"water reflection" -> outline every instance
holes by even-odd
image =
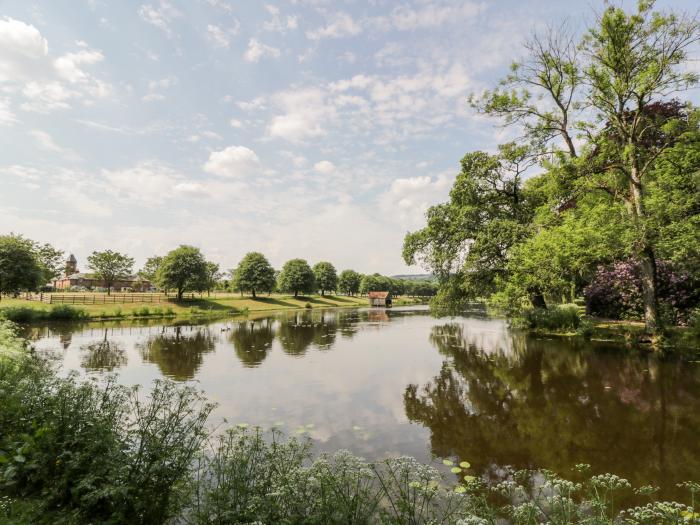
[[[275,337],[275,324],[272,318],[267,318],[257,321],[247,321],[239,323],[231,329],[229,340],[233,346],[237,357],[245,367],[253,368],[259,366],[265,359],[271,350],[273,341]]]
[[[128,359],[126,353],[123,343],[109,337],[109,329],[104,327],[102,339],[85,344],[80,347],[82,353],[81,362],[81,366],[88,371],[112,371],[115,369],[126,365]],[[66,349],[67,345],[62,348]],[[70,345],[70,337],[68,340]]]
[[[180,380],[186,380],[194,378],[195,374],[203,362],[203,355],[212,352],[215,348],[215,340],[210,327],[190,327],[176,326],[169,330],[164,330],[159,334],[148,337],[146,341],[136,345],[144,361],[156,364],[165,377]]]
[[[433,326],[429,339],[446,358],[438,374],[427,385],[409,384],[404,393],[405,410],[410,420],[427,426],[431,430],[430,444],[432,453],[440,457],[455,456],[469,460],[477,471],[497,476],[505,464],[520,468],[546,468],[566,474],[577,463],[591,463],[596,471],[610,471],[626,476],[636,485],[657,483],[673,495],[677,481],[696,478],[700,468],[698,449],[698,431],[700,427],[700,382],[695,367],[678,361],[664,362],[656,359],[590,349],[571,348],[571,343],[559,340],[539,340],[515,334],[502,341],[497,336],[489,347],[474,344],[475,334],[469,333],[461,322]]]
[[[323,451],[347,448],[370,459],[406,453],[428,462],[432,455],[471,461],[474,473],[497,477],[507,468],[548,468],[566,475],[577,462],[591,463],[597,472],[608,471],[627,477],[637,485],[652,483],[664,487],[664,497],[680,497],[675,484],[700,473],[700,365],[673,360],[665,361],[597,343],[562,339],[536,339],[512,332],[504,321],[476,314],[447,320],[432,318],[425,310],[342,310],[285,312],[241,321],[230,321],[192,326],[167,326],[150,323],[113,323],[33,328],[27,332],[39,351],[55,352],[61,346],[64,366],[69,370],[118,371],[124,383],[146,385],[163,376],[183,381],[196,380],[208,397],[220,405],[214,416],[266,427],[281,421],[290,433],[303,426]]]

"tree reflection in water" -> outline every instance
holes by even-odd
[[[233,346],[236,354],[240,361],[245,367],[252,368],[259,366],[266,358],[272,347],[272,343],[275,337],[274,320],[271,318],[266,318],[259,321],[247,321],[241,322],[234,326],[230,334],[229,339]]]
[[[287,354],[295,356],[303,356],[312,344],[317,348],[322,350],[330,348],[335,343],[338,316],[334,314],[327,315],[310,312],[297,312],[280,321],[278,337],[283,350]]]
[[[175,326],[167,329],[164,327],[162,333],[148,338],[145,342],[136,345],[144,361],[156,364],[164,376],[174,379],[181,380],[192,379],[202,363],[204,354],[211,352],[215,349],[215,339],[208,327],[187,327]]]
[[[108,338],[109,329],[104,327],[104,335],[102,339],[81,346],[80,349],[83,353],[81,356],[81,367],[88,371],[112,371],[117,368],[124,366],[127,362],[127,358],[125,350],[122,343]]]
[[[486,347],[471,341],[464,324],[452,323],[433,327],[430,340],[445,358],[438,376],[424,386],[408,385],[403,396],[407,417],[430,428],[432,453],[440,457],[454,456],[470,461],[478,472],[497,477],[505,465],[520,468],[544,468],[565,474],[577,463],[590,463],[596,472],[612,472],[626,477],[637,486],[651,483],[664,488],[664,497],[680,494],[674,485],[681,481],[695,479],[700,471],[700,457],[696,455],[700,421],[700,414],[686,409],[700,405],[700,375],[697,368],[677,360],[662,361],[652,356],[626,355],[598,350],[562,348],[574,344],[563,340],[541,340],[513,334],[503,346]]]

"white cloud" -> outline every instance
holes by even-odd
[[[394,27],[399,30],[412,30],[438,27],[447,24],[460,24],[468,20],[472,19],[485,10],[486,3],[460,2],[456,5],[441,5],[437,3],[429,3],[422,8],[417,9],[404,5],[396,7],[392,12],[390,18]]]
[[[102,61],[104,57],[101,52],[94,50],[88,50],[84,49],[76,53],[67,53],[56,60],[55,65],[58,75],[69,82],[74,83],[89,80],[89,75],[79,67],[82,65],[90,65]]]
[[[239,129],[243,127],[243,123],[241,120],[233,118],[233,119],[230,120],[229,123],[231,127]]]
[[[48,43],[36,27],[8,17],[2,17],[0,21],[0,82],[21,80],[34,77],[38,71],[42,72],[46,67],[46,60],[48,56]]]
[[[323,160],[314,164],[314,170],[319,173],[325,175],[329,175],[335,172],[335,165],[331,162],[327,160]]]
[[[247,49],[244,54],[244,59],[248,62],[257,63],[262,57],[268,57],[277,58],[281,54],[279,49],[262,43],[254,38],[250,38]]]
[[[165,96],[161,91],[167,90],[178,83],[177,77],[171,75],[171,76],[156,80],[152,80],[148,82],[148,88],[149,92],[141,98],[143,101],[147,102],[164,100]]]
[[[439,173],[436,177],[420,176],[405,178],[398,178],[394,180],[388,190],[379,197],[378,202],[383,208],[395,210],[396,214],[392,214],[393,219],[399,222],[402,226],[412,228],[420,227],[424,222],[424,215],[429,207],[446,199],[453,179],[451,172]]]
[[[91,49],[83,41],[78,41],[79,51],[66,53],[53,60],[49,53],[48,43],[35,26],[11,18],[5,17],[0,19],[0,85],[6,84],[6,90],[16,91],[18,87],[25,100],[20,106],[23,110],[46,113],[58,109],[70,108],[72,100],[81,100],[86,104],[92,103],[93,99],[106,98],[112,91],[110,85],[92,76],[85,68],[103,60],[104,56],[100,51]],[[5,112],[12,112],[8,103]]]
[[[128,204],[146,204],[154,206],[163,204],[163,199],[169,197],[169,191],[185,180],[183,176],[168,166],[158,161],[142,161],[132,167],[115,170],[101,170],[101,176],[107,183],[103,190]]]
[[[32,130],[27,133],[34,138],[39,148],[43,150],[59,154],[67,160],[72,161],[76,161],[83,160],[74,151],[60,146],[55,142],[51,135],[46,132],[39,130]]]
[[[207,161],[203,166],[203,171],[224,177],[233,178],[242,178],[252,175],[259,167],[260,162],[258,157],[254,151],[244,146],[229,146],[223,150],[212,152]]]
[[[142,20],[164,31],[168,37],[174,36],[171,25],[174,19],[181,17],[182,13],[177,9],[167,0],[159,0],[154,4],[144,4],[140,6],[138,13]]]
[[[268,134],[273,137],[282,138],[294,142],[302,141],[308,138],[316,137],[326,133],[323,124],[334,118],[335,109],[327,104],[325,92],[318,88],[304,88],[302,89],[293,89],[279,93],[274,98],[275,104],[285,112],[281,115],[275,116],[268,126]]]
[[[326,38],[338,38],[357,35],[362,31],[362,27],[348,14],[343,12],[338,12],[332,16],[328,24],[315,30],[306,32],[307,38],[311,40],[320,40]]]
[[[245,111],[257,111],[265,108],[265,97],[259,96],[251,100],[247,101],[240,101],[236,103],[238,107]]]
[[[298,17],[293,15],[283,17],[279,8],[269,4],[265,6],[266,11],[272,16],[268,21],[264,22],[262,26],[264,30],[273,32],[284,33],[288,30],[293,30],[298,28]]]
[[[17,118],[10,108],[10,102],[6,99],[0,98],[0,126],[9,126],[14,124],[17,122]]]
[[[207,25],[207,38],[215,48],[222,48],[229,49],[231,37],[238,33],[240,24],[236,20],[231,28],[225,29],[219,26],[211,24]]]

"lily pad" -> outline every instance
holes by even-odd
[[[456,474],[462,472],[462,469],[459,467],[452,467],[451,470],[451,472]]]
[[[468,482],[470,482],[476,480],[476,478],[475,476],[467,475],[465,477],[464,475],[464,480]]]
[[[467,469],[471,467],[470,463],[466,461],[463,461],[459,464],[461,468]]]
[[[459,485],[460,486],[455,487],[454,491],[459,494],[463,494],[465,493],[467,489],[463,486]]]
[[[451,460],[447,459],[443,459],[442,463],[447,466],[452,466],[454,464]]]

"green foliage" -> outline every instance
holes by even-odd
[[[437,275],[443,287],[452,287],[448,297],[487,297],[512,309],[522,308],[528,300],[536,307],[581,293],[591,276],[592,268],[619,258],[633,256],[640,261],[646,330],[656,332],[661,317],[657,309],[658,289],[652,263],[658,258],[687,263],[688,271],[697,272],[700,223],[698,180],[698,110],[670,97],[697,84],[698,76],[687,67],[687,51],[700,40],[700,25],[696,17],[653,11],[654,2],[642,1],[631,14],[614,5],[608,5],[579,43],[564,27],[533,36],[525,45],[526,57],[515,64],[497,88],[469,100],[475,109],[517,127],[520,143],[500,146],[498,156],[476,151],[465,156],[448,202],[428,209],[426,228],[406,235],[403,254],[407,264],[420,263]],[[536,164],[545,171],[523,184],[523,172]]]
[[[324,295],[326,291],[335,291],[338,286],[338,276],[335,267],[329,262],[319,262],[312,268],[316,284],[316,288],[321,291],[321,295]]]
[[[65,321],[84,320],[90,317],[89,313],[83,309],[68,305],[56,305],[46,309],[39,309],[28,307],[17,306],[0,308],[0,319],[5,319],[9,321],[20,323],[25,323],[37,321]]]
[[[103,386],[93,382],[81,382],[74,376],[59,378],[48,364],[33,358],[27,357],[12,366],[0,361],[0,426],[3,430],[0,440],[0,494],[24,498],[36,498],[37,504],[33,521],[54,523],[51,512],[59,511],[66,516],[74,516],[77,522],[162,524],[181,511],[192,462],[204,439],[204,423],[211,409],[193,390],[165,382],[156,383],[147,401],[142,400],[137,390],[119,386],[112,377]]]
[[[181,300],[185,291],[198,291],[203,290],[207,279],[207,265],[205,260],[199,249],[191,246],[182,245],[167,254],[163,259],[157,272],[156,279],[159,286],[165,290],[174,289],[177,291],[177,299]]]
[[[131,274],[134,262],[133,258],[121,253],[110,250],[106,250],[101,252],[94,251],[87,259],[88,265],[94,272],[96,277],[104,281],[109,295],[114,282],[127,277]]]
[[[42,244],[33,242],[35,256],[41,269],[41,279],[40,284],[44,285],[58,278],[63,273],[64,256],[64,252],[55,248],[48,243]]]
[[[356,295],[360,290],[360,285],[362,277],[359,273],[353,270],[344,270],[339,274],[337,286],[339,292],[349,295]]]
[[[0,295],[10,293],[17,293],[23,290],[34,290],[40,283],[42,279],[42,268],[37,260],[32,241],[25,240],[22,236],[11,235],[0,236]]]
[[[293,259],[285,263],[279,275],[277,284],[279,289],[283,292],[289,293],[293,293],[295,297],[300,293],[314,293],[316,290],[316,285],[314,273],[305,260],[301,259]]]
[[[162,256],[153,256],[148,258],[142,269],[137,273],[142,277],[152,283],[156,282],[156,277],[161,264],[162,264],[163,258]]]
[[[265,292],[269,293],[273,291],[276,284],[275,271],[263,254],[258,252],[248,252],[233,272],[232,285],[233,289],[245,292],[250,292],[254,298],[257,292]]]
[[[576,331],[581,324],[581,314],[578,306],[574,305],[554,306],[547,309],[528,309],[523,312],[526,326],[532,329],[550,331]]]

